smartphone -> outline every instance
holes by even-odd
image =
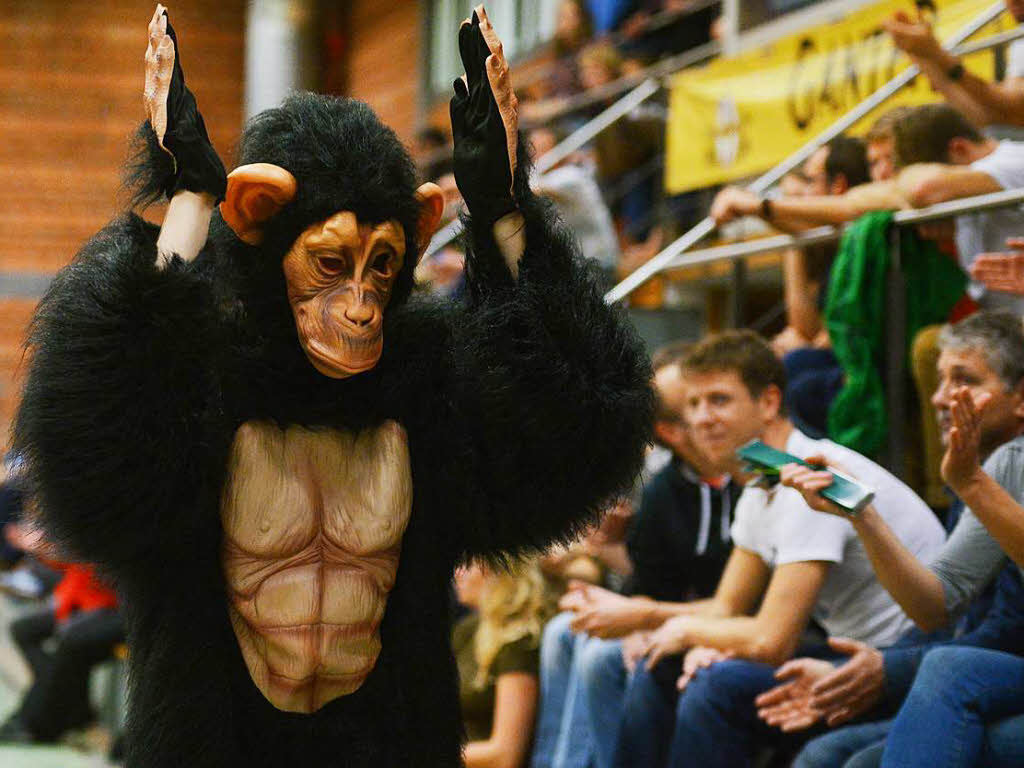
[[[793,463],[809,467],[813,469],[829,471],[833,477],[832,484],[820,492],[821,496],[833,502],[851,516],[859,514],[874,498],[874,491],[857,481],[833,469],[810,464],[799,458],[773,448],[756,439],[739,448],[736,455],[747,464],[748,470],[760,476],[770,485],[777,484],[781,467]]]

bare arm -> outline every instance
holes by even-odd
[[[487,740],[470,742],[466,745],[464,755],[466,768],[519,768],[525,763],[531,742],[538,697],[538,684],[536,676],[525,673],[518,672],[500,675],[496,681],[494,717],[491,735]]]
[[[766,207],[762,198],[740,188],[728,187],[719,193],[712,206],[710,215],[719,225],[743,216],[754,216],[763,217],[767,223],[785,232],[799,232],[818,226],[829,225],[840,226],[868,212],[878,210],[895,210],[909,207],[909,202],[895,183],[890,180],[859,185],[840,195],[830,195],[785,197],[771,200]]]
[[[820,496],[820,492],[833,482],[831,473],[793,464],[783,468],[781,474],[781,483],[800,491],[808,505],[818,511],[850,519],[868,555],[879,581],[921,629],[930,631],[946,625],[949,619],[942,584],[938,576],[916,558],[903,544],[877,512],[874,505],[869,505],[858,516],[850,518],[840,509]],[[807,463],[824,466],[828,463],[825,457],[807,457]]]
[[[878,579],[911,619],[924,631],[932,631],[946,625],[949,620],[942,584],[937,575],[916,558],[902,543],[871,505],[852,521],[853,525],[868,554]]]
[[[677,617],[652,634],[650,658],[652,664],[664,656],[697,646],[712,648],[746,659],[777,665],[791,657],[799,642],[800,635],[808,621],[821,588],[827,578],[830,563],[813,561],[784,564],[775,569],[763,601],[756,615],[715,617],[696,615]]]
[[[806,253],[801,249],[788,249],[783,256],[784,295],[788,325],[809,341],[814,339],[822,329],[822,319],[817,303],[817,298],[820,287],[808,278]]]
[[[912,19],[901,11],[884,25],[897,47],[905,51],[918,66],[934,88],[953,106],[966,115],[970,121],[980,126],[996,123],[1003,124],[1024,125],[1024,79],[1012,78],[1001,83],[987,81],[964,69],[956,79],[950,76],[960,62],[957,58],[943,48],[935,37],[930,24],[922,18]]]
[[[918,208],[952,200],[1000,191],[1004,188],[989,174],[966,167],[932,163],[911,165],[901,171],[896,182],[901,194],[912,207]]]

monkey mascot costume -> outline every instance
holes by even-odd
[[[120,591],[128,612],[131,679],[126,744],[129,768],[266,768],[458,766],[461,730],[455,670],[450,644],[449,587],[454,565],[477,555],[499,559],[570,538],[631,483],[640,467],[653,410],[648,361],[636,337],[587,276],[572,237],[528,187],[525,151],[517,143],[516,105],[500,43],[481,7],[460,29],[459,46],[466,71],[451,102],[456,180],[467,204],[467,298],[457,303],[412,296],[413,270],[440,218],[442,194],[432,183],[415,188],[412,163],[395,135],[360,102],[305,93],[252,118],[239,143],[240,166],[226,178],[185,81],[166,12],[159,5],[149,28],[144,155],[136,169],[137,202],[165,194],[171,201],[160,230],[128,211],[89,241],[55,280],[38,308],[30,336],[31,362],[15,430],[16,449],[25,457],[49,533],[79,557],[100,564]]]

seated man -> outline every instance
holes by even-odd
[[[719,224],[744,216],[759,216],[782,230],[797,231],[826,224],[841,225],[871,211],[924,207],[951,200],[1024,187],[1024,142],[998,141],[985,137],[955,109],[943,104],[931,104],[918,107],[895,127],[897,159],[903,170],[892,180],[860,185],[842,194],[786,198],[770,200],[736,188],[712,208],[711,214]],[[1006,239],[1020,232],[1021,211],[1016,206],[957,216],[955,239],[961,265],[968,271],[978,253],[1001,250]],[[1005,307],[1024,312],[1024,301],[1006,294],[989,292],[980,283],[972,283],[970,295],[985,308]]]
[[[532,765],[536,768],[595,765],[599,768],[612,765],[627,675],[634,664],[638,638],[629,636],[634,630],[645,628],[647,609],[654,599],[675,601],[709,597],[714,591],[731,548],[730,534],[731,510],[738,493],[725,479],[719,482],[702,479],[704,465],[689,439],[689,431],[681,415],[686,391],[680,363],[689,345],[674,345],[661,349],[654,357],[654,387],[657,399],[654,428],[656,441],[671,451],[671,461],[648,481],[626,543],[633,570],[625,590],[638,597],[628,598],[600,588],[576,583],[560,603],[565,612],[551,620],[545,629],[541,651],[541,700]],[[625,640],[601,638],[626,636]]]
[[[618,753],[620,765],[655,766],[732,766],[749,764],[761,737],[771,737],[771,731],[757,720],[754,698],[774,686],[773,669],[794,654],[810,617],[834,635],[840,628],[860,640],[883,646],[893,643],[911,626],[908,618],[874,577],[867,554],[845,521],[830,519],[811,510],[797,491],[779,486],[766,490],[748,485],[738,503],[732,530],[734,548],[714,598],[702,605],[660,606],[662,617],[673,616],[653,632],[647,644],[648,668],[666,657],[687,652],[683,692],[676,704],[646,672],[638,671],[630,685]],[[929,508],[896,478],[866,458],[831,442],[812,440],[794,428],[783,408],[785,376],[781,363],[759,336],[746,330],[715,335],[702,341],[683,362],[689,389],[686,412],[696,444],[716,469],[741,474],[735,451],[754,438],[799,457],[822,453],[855,467],[876,491],[876,504],[906,547],[928,558],[941,544],[944,533]],[[717,661],[694,676],[695,669]]]
[[[980,313],[945,329],[940,337],[939,386],[933,398],[947,450],[943,465],[945,479],[967,504],[946,545],[927,568],[901,546],[870,506],[852,522],[881,580],[922,629],[930,630],[948,624],[976,599],[1008,563],[1007,553],[1023,553],[1024,525],[1016,520],[1017,535],[1005,533],[1009,507],[1024,498],[1020,461],[1024,445],[1024,335],[1019,318],[1008,313]],[[839,641],[838,648],[852,657],[838,670],[814,660],[798,660],[779,673],[792,681],[759,699],[765,720],[788,729],[805,728],[820,720],[838,726],[879,703],[890,712],[902,703],[929,646],[920,644],[880,651],[864,645]],[[953,642],[959,646],[975,646],[1020,653],[1024,648],[1024,593],[1017,572],[1001,576],[994,606],[975,630]],[[848,727],[808,744],[798,766],[840,765],[853,754],[864,751],[859,760],[880,755],[889,723]],[[784,469],[783,482],[801,490],[814,508],[833,511],[813,490],[825,478],[793,468]],[[965,429],[965,415],[977,405],[983,412]],[[972,435],[974,457],[963,455],[966,433]],[[976,457],[985,458],[988,477],[980,478]],[[986,522],[1005,535],[997,541],[982,524]]]

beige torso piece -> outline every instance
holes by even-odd
[[[412,482],[406,433],[398,423],[390,421],[358,433],[327,429],[313,431],[295,425],[282,430],[269,422],[246,422],[235,434],[221,513],[224,531],[223,558],[233,627],[251,677],[266,698],[279,710],[308,713],[358,689],[374,667],[380,648],[379,624],[396,577],[402,537],[408,523],[412,501]]]

